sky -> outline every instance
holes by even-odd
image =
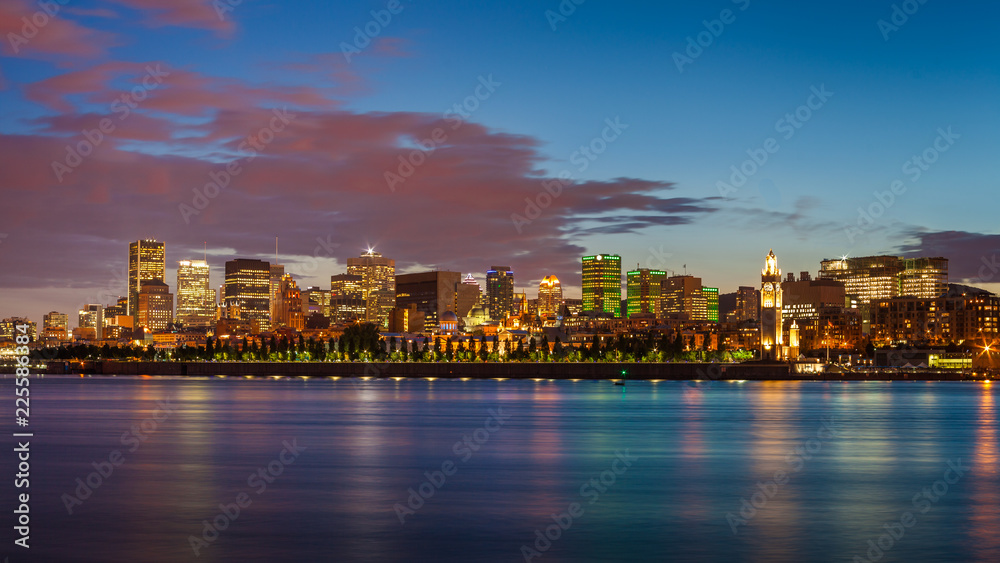
[[[534,297],[541,277],[556,274],[569,296],[579,296],[581,255],[617,252],[626,270],[637,266],[694,274],[724,293],[758,283],[764,257],[773,247],[783,271],[816,273],[822,258],[884,254],[950,257],[952,281],[999,289],[996,155],[1000,146],[1000,54],[995,39],[996,3],[918,2],[609,2],[597,0],[513,0],[481,2],[184,0],[0,1],[0,317],[25,316],[39,322],[46,311],[74,313],[85,303],[111,303],[124,292],[128,242],[147,237],[166,242],[167,283],[175,288],[177,260],[208,258],[215,287],[223,282],[224,261],[237,257],[273,260],[278,237],[278,259],[302,286],[329,287],[329,278],[370,247],[397,261],[397,271],[456,270],[481,278],[492,265],[512,267],[518,290]]]

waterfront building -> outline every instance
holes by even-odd
[[[435,332],[440,329],[440,320],[443,314],[450,311],[458,317],[466,317],[477,304],[479,294],[476,286],[463,283],[461,272],[439,271],[397,275],[395,284],[397,309],[405,309],[415,304],[416,311],[423,314],[424,330]]]
[[[251,331],[264,332],[270,329],[271,310],[270,289],[271,268],[268,262],[262,260],[241,258],[227,261],[225,265],[225,294],[223,305],[227,317],[248,321]]]
[[[661,318],[667,318],[691,321],[708,321],[708,305],[704,292],[701,278],[689,275],[674,275],[661,281],[661,307],[660,314]]]
[[[396,291],[395,260],[384,257],[379,253],[369,249],[366,253],[356,258],[347,258],[347,273],[361,276],[363,297],[366,303],[365,312],[365,321],[377,324],[383,328],[387,327],[389,314],[396,305]]]
[[[215,290],[211,287],[209,278],[210,268],[206,260],[183,260],[178,262],[177,277],[177,294],[176,321],[186,328],[207,329],[214,325],[215,320],[216,300]]]
[[[777,265],[777,259],[772,249],[766,258],[765,267],[762,271],[761,310],[760,328],[761,332],[761,359],[774,361],[783,360],[783,337],[781,272]]]
[[[636,314],[650,314],[659,315],[662,307],[661,299],[662,283],[667,276],[666,272],[659,270],[653,270],[645,268],[639,268],[626,273],[626,318]]]
[[[330,306],[330,313],[331,323],[340,324],[356,320],[364,320],[366,316],[366,302],[362,285],[364,280],[361,275],[347,274],[331,275]]]

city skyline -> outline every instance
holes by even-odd
[[[791,271],[815,270],[816,257],[881,255],[950,256],[953,282],[976,279],[995,292],[1000,246],[992,206],[963,204],[990,200],[998,181],[991,169],[1000,93],[988,21],[999,8],[923,5],[897,29],[886,28],[892,8],[858,1],[833,11],[820,6],[725,2],[716,7],[681,4],[578,5],[571,14],[528,2],[434,9],[401,2],[372,36],[358,37],[385,2],[303,3],[293,10],[243,3],[219,14],[210,4],[122,1],[112,6],[90,1],[65,7],[25,42],[0,45],[0,187],[6,204],[0,211],[0,311],[38,318],[53,308],[71,311],[100,295],[123,294],[119,248],[127,241],[148,237],[171,242],[166,279],[174,279],[176,261],[208,257],[214,288],[221,284],[221,264],[233,256],[270,259],[273,236],[279,235],[281,261],[303,287],[318,285],[369,246],[398,259],[397,271],[471,271],[480,279],[491,262],[512,266],[523,291],[552,273],[576,296],[579,255],[618,251],[624,268],[680,269],[700,262],[698,274],[725,293],[752,282],[760,250],[773,247]],[[18,0],[0,5],[3,37],[24,34],[22,19],[39,10],[33,2]],[[258,36],[284,46],[278,52],[255,41]],[[199,48],[164,49],[194,41]]]

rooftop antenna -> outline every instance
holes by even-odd
[[[207,263],[207,241],[205,241],[204,243],[203,241],[204,247],[204,255],[203,257],[205,262]]]
[[[279,236],[275,235],[275,264],[278,264],[278,237]]]

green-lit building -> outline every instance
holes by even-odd
[[[663,271],[640,268],[626,273],[627,317],[641,313],[648,313],[659,314],[661,303],[661,283],[668,275]]]
[[[719,322],[719,288],[702,287],[702,292],[706,300],[707,314],[707,319],[712,322]]]
[[[601,254],[582,257],[582,278],[583,310],[611,313],[616,317],[621,317],[622,286],[621,273],[621,256],[614,254]]]

